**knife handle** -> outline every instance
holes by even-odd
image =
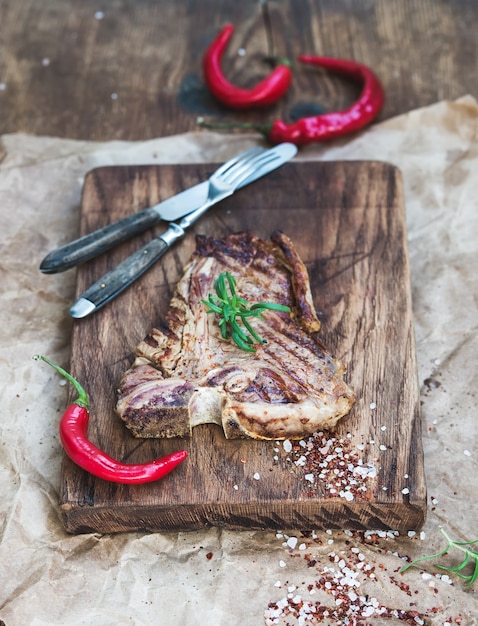
[[[133,236],[141,233],[158,223],[160,219],[157,212],[153,207],[137,212],[69,243],[53,251],[44,258],[39,268],[43,273],[50,274],[65,271],[110,249]]]
[[[85,291],[70,309],[70,314],[75,318],[82,318],[102,307],[124,290],[155,263],[169,248],[174,242],[184,236],[184,231],[179,225],[171,223],[169,229],[159,237],[155,238],[148,244],[134,253],[112,270],[106,274]]]

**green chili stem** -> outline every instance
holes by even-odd
[[[78,395],[78,396],[73,403],[82,406],[88,410],[89,408],[89,402],[88,397],[86,391],[82,385],[72,376],[65,370],[51,361],[46,357],[42,355],[35,355],[34,359],[38,360],[42,360],[53,368],[73,385]]]

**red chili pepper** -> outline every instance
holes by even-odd
[[[203,69],[205,81],[212,94],[223,104],[231,108],[240,109],[266,106],[272,104],[285,94],[291,83],[292,75],[289,61],[282,58],[278,59],[279,63],[266,78],[253,88],[249,90],[240,88],[230,83],[224,76],[221,65],[221,61],[225,50],[234,30],[234,26],[228,23],[210,45],[206,51],[203,61]]]
[[[268,131],[268,138],[272,143],[291,142],[297,145],[301,145],[333,139],[356,131],[370,123],[378,114],[383,105],[384,99],[384,92],[380,81],[370,68],[358,62],[326,57],[304,56],[299,57],[299,61],[321,66],[326,68],[362,81],[363,87],[359,99],[347,109],[337,112],[333,112],[311,117],[303,118],[292,124],[288,124],[280,120],[274,121]]]
[[[304,55],[298,58],[302,62],[321,66],[361,81],[363,85],[362,91],[358,100],[348,108],[340,111],[302,118],[295,122],[289,124],[281,120],[263,124],[217,124],[205,122],[202,118],[197,119],[200,125],[211,128],[248,128],[257,130],[263,133],[271,143],[276,144],[284,142],[291,142],[298,146],[316,142],[328,141],[356,131],[367,125],[377,116],[383,105],[384,99],[384,93],[383,88],[378,78],[369,67],[358,62],[333,58],[309,56]]]
[[[66,409],[60,421],[60,438],[66,453],[70,459],[80,467],[96,477],[112,482],[126,484],[140,484],[155,481],[165,476],[184,460],[189,455],[185,450],[173,453],[148,463],[140,464],[124,464],[114,459],[98,448],[86,438],[89,418],[89,402],[86,392],[79,382],[67,372],[42,355],[34,358],[42,359],[74,385],[79,397]]]

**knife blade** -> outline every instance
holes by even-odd
[[[167,231],[133,254],[97,281],[83,293],[70,309],[70,314],[75,318],[83,318],[98,310],[122,292],[155,263],[173,244],[184,236],[187,229],[199,219],[211,205],[206,203],[194,211],[184,216],[178,224],[172,222]],[[264,153],[276,156],[275,160],[264,165],[254,173],[254,180],[281,166],[293,157],[297,151],[297,147],[292,144],[280,144]],[[253,177],[249,177],[244,184],[249,183]]]
[[[151,207],[136,212],[120,220],[79,238],[49,253],[42,261],[39,268],[42,273],[49,274],[58,273],[70,269],[107,251],[126,240],[151,228],[162,220],[169,221],[177,220],[200,206],[206,199],[208,191],[208,181],[205,180]],[[236,159],[245,155],[263,152],[263,148],[255,147],[234,158]],[[249,180],[245,181],[241,186],[251,183],[256,178],[252,175]]]

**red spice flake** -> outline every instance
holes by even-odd
[[[211,560],[212,559],[214,555],[213,556],[213,552],[208,552],[206,555],[206,559],[209,560]]]
[[[409,596],[413,595],[412,594],[409,585],[403,582],[398,580],[392,576],[391,575],[390,580],[390,581]],[[414,592],[417,593],[417,590]]]
[[[299,475],[301,480],[307,481],[311,484],[307,494],[310,498],[317,495],[335,498],[342,498],[349,502],[356,500],[370,500],[373,496],[368,490],[367,484],[368,479],[376,477],[377,472],[374,465],[363,461],[358,450],[363,449],[363,445],[354,447],[351,441],[351,435],[344,437],[333,436],[320,432],[308,438],[293,442],[288,440],[282,441],[282,447],[287,455],[286,460],[290,462],[292,470]],[[275,447],[274,452],[279,452],[279,448]],[[274,461],[279,460],[276,453]]]
[[[309,550],[302,554],[308,568],[316,567],[317,577],[313,584],[302,582],[303,594],[301,596],[301,586],[286,581],[289,593],[278,601],[270,602],[264,614],[265,626],[297,624],[301,626],[313,626],[333,624],[340,626],[372,626],[376,618],[394,618],[399,621],[413,626],[430,624],[430,616],[441,613],[442,607],[428,608],[425,613],[410,608],[406,609],[393,608],[386,606],[370,594],[371,585],[377,584],[380,593],[383,589],[383,580],[379,581],[375,574],[375,569],[383,571],[387,568],[383,564],[369,563],[360,548],[360,542],[366,545],[373,541],[394,539],[400,534],[395,531],[379,531],[375,533],[359,531],[342,531],[350,538],[356,538],[356,542],[346,540],[346,548],[337,552],[319,553],[315,559]],[[408,585],[391,576],[390,581],[397,586],[408,595],[413,595]],[[463,618],[448,618],[448,624],[461,624]],[[287,539],[282,546],[288,547],[287,535],[278,532],[277,538]],[[361,592],[361,587],[366,581],[368,593]],[[313,597],[316,592],[321,594],[321,599],[317,600]],[[313,531],[311,537],[313,542],[316,535]],[[411,607],[417,604],[410,602]],[[301,556],[295,552],[294,556]]]

